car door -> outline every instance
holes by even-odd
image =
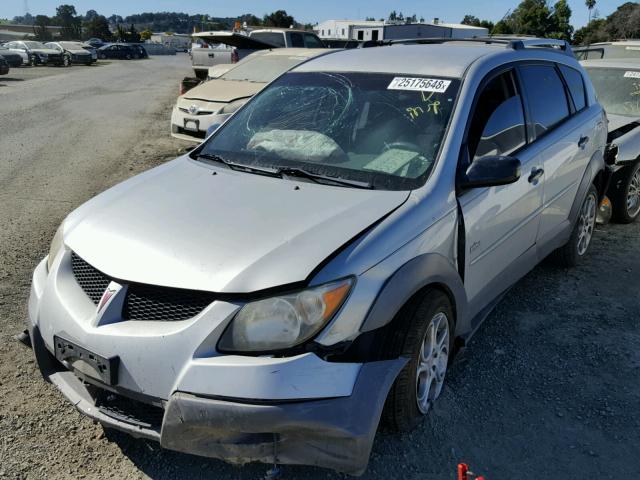
[[[515,183],[504,186],[476,188],[458,192],[458,201],[464,229],[464,238],[459,247],[459,260],[464,266],[464,282],[471,314],[477,313],[509,286],[535,265],[535,246],[542,206],[544,179],[540,157],[530,150],[526,125],[525,104],[518,78],[512,67],[490,75],[483,81],[476,98],[465,136],[459,168],[464,170],[475,160],[486,155],[515,156],[521,163],[521,176]]]
[[[594,134],[591,130],[596,119],[589,121],[584,117],[592,115],[584,111],[586,106],[585,91],[581,73],[575,69],[550,63],[537,62],[532,64],[523,64],[518,66],[519,74],[528,97],[528,106],[535,147],[544,163],[545,179],[542,214],[538,236],[539,259],[544,258],[557,246],[554,240],[564,231],[570,227],[569,215],[581,180],[592,153],[591,145],[595,142]]]

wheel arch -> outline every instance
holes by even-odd
[[[466,317],[467,298],[462,281],[454,265],[443,255],[432,253],[419,256],[412,259],[401,267],[390,277],[381,290],[362,324],[361,332],[368,332],[382,328],[392,323],[403,309],[418,297],[423,295],[429,289],[437,289],[443,292],[450,300],[454,315],[454,337],[464,333],[469,327]]]

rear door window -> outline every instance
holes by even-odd
[[[536,137],[540,137],[554,128],[570,115],[568,101],[563,83],[555,67],[551,65],[537,65],[521,65],[520,70],[522,78],[523,88],[529,100],[529,107]]]
[[[576,111],[580,111],[585,108],[586,104],[585,93],[585,89],[582,74],[576,69],[563,65],[559,65],[559,68],[563,75],[570,92]]]
[[[290,34],[291,40],[291,46],[297,48],[304,48],[304,41],[303,36],[301,33],[293,32]]]

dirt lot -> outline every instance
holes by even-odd
[[[569,272],[543,263],[515,287],[482,326],[461,360],[451,369],[443,395],[430,416],[418,430],[406,436],[378,434],[366,479],[400,478],[453,479],[456,462],[465,461],[489,479],[523,479],[634,478],[640,474],[640,318],[640,224],[628,226],[615,225],[599,228],[587,263]],[[31,271],[46,252],[54,230],[67,213],[94,194],[119,181],[171,158],[182,144],[168,137],[168,117],[179,79],[188,73],[188,58],[180,56],[137,62],[118,62],[95,68],[17,70],[13,82],[0,79],[0,133],[0,405],[0,478],[262,478],[266,467],[257,464],[239,468],[216,461],[160,450],[157,445],[115,433],[104,434],[101,427],[82,417],[39,377],[31,353],[10,338],[23,328]],[[342,476],[311,467],[284,467],[285,478],[338,478]]]

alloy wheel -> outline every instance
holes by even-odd
[[[443,386],[449,357],[449,322],[445,313],[439,312],[431,319],[423,340],[419,354],[416,376],[416,398],[418,409],[422,414],[426,414],[440,394]]]
[[[597,200],[594,193],[589,194],[582,207],[579,218],[577,249],[578,255],[583,256],[586,252],[590,244],[595,226],[595,223],[597,211]]]
[[[637,216],[640,212],[640,168],[638,168],[631,179],[630,182],[627,194],[627,212],[629,217],[633,218]]]

